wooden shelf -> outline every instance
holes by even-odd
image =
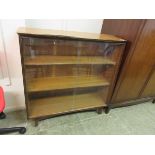
[[[64,89],[75,88],[93,87],[96,86],[108,86],[109,84],[103,77],[97,76],[79,76],[81,77],[75,76],[64,76],[62,77],[54,77],[38,78],[34,79],[31,81],[27,82],[27,86],[28,92],[34,92],[56,90]]]
[[[74,64],[102,64],[115,65],[115,62],[112,61],[104,57],[100,56],[78,56],[80,57],[76,56],[36,56],[34,57],[29,57],[25,58],[25,65],[33,66],[42,65],[57,65]]]
[[[40,99],[31,100],[29,104],[30,109],[29,118],[37,118],[39,117],[52,115],[64,113],[81,110],[94,108],[101,107],[105,107],[106,105],[103,100],[100,94],[98,93],[88,93],[90,94],[85,94],[66,96],[53,97]]]

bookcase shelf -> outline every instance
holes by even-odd
[[[28,92],[32,92],[45,91],[57,90],[73,88],[83,88],[87,87],[104,86],[108,86],[109,84],[110,83],[103,78],[104,77],[94,76],[79,76],[81,77],[75,76],[65,76],[63,77],[46,77],[33,79],[32,81],[28,82],[27,86]]]
[[[79,94],[74,96],[72,95],[65,96],[55,97],[40,99],[31,100],[30,105],[30,118],[34,118],[51,115],[55,115],[60,113],[64,113],[81,110],[94,108],[101,107],[105,107],[106,105],[104,101],[100,95],[96,93],[89,93],[87,94]]]
[[[84,64],[88,65],[86,64],[107,65],[115,65],[116,63],[109,59],[105,57],[99,56],[78,56],[80,57],[76,56],[47,56],[43,55],[45,56],[41,56],[27,57],[25,59],[25,65],[29,66],[46,65],[63,65],[67,64],[65,65],[74,64]]]
[[[27,115],[28,119],[34,119],[36,123],[40,120],[53,116],[82,110],[95,109],[99,113],[101,113],[103,108],[109,106],[109,102],[112,95],[121,58],[126,42],[125,40],[110,35],[102,34],[81,33],[77,32],[61,31],[48,30],[28,28],[20,28],[18,31],[19,37],[23,77]]]

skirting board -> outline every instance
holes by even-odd
[[[130,106],[142,103],[153,100],[155,98],[149,97],[147,98],[138,99],[136,100],[126,101],[118,103],[112,104],[111,105],[112,108],[116,108],[121,107]]]
[[[7,105],[4,111],[7,112],[11,112],[15,111],[24,110],[26,109],[26,107],[21,105],[21,106],[16,107],[12,106],[8,106],[7,108]]]

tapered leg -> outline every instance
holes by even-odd
[[[154,103],[155,103],[155,99],[151,102]]]
[[[35,127],[39,126],[38,125],[39,120],[37,119],[35,119]]]
[[[110,111],[110,107],[107,106],[105,109],[105,114],[108,114]]]
[[[96,110],[98,114],[102,114],[102,110],[104,109],[100,108],[97,108],[97,110]]]

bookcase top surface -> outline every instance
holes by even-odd
[[[60,30],[45,29],[35,28],[25,27],[21,27],[19,28],[18,28],[17,32],[19,35],[23,35],[40,36],[50,36],[48,37],[52,36],[60,38],[67,38],[65,39],[70,38],[75,39],[92,40],[100,41],[111,42],[125,42],[126,40],[120,38],[112,35],[106,34],[89,33],[85,32],[68,31]]]

